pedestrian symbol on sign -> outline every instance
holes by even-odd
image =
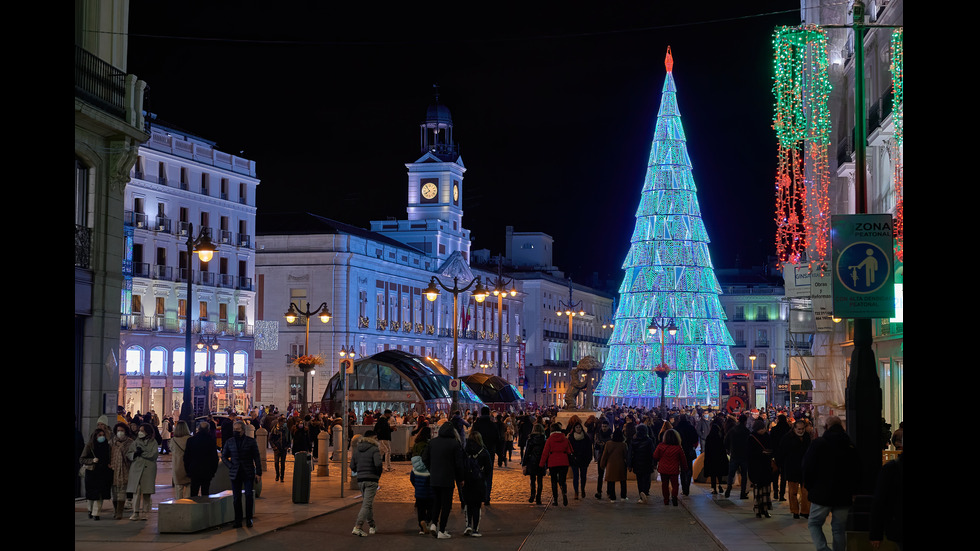
[[[837,272],[838,280],[849,290],[856,293],[865,294],[874,292],[881,288],[887,281],[890,268],[889,256],[875,244],[867,242],[857,242],[848,246],[840,255],[837,261]]]

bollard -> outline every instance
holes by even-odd
[[[329,466],[328,455],[326,451],[328,448],[328,433],[325,431],[321,431],[318,435],[319,449],[321,452],[317,459],[317,477],[325,476],[329,476]]]
[[[293,503],[310,503],[311,477],[311,454],[307,452],[299,452],[294,455],[294,467],[292,493],[292,499]]]
[[[332,427],[333,439],[335,443],[330,459],[332,461],[337,462],[341,461],[342,445],[342,433],[343,429],[342,425],[336,425]]]

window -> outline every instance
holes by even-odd
[[[208,303],[205,301],[199,301],[199,320],[203,321],[207,321],[208,317],[208,306],[207,308]]]
[[[227,304],[221,303],[219,306],[219,321],[224,322],[228,322],[227,313]]]
[[[247,189],[245,183],[239,183],[239,202],[243,204],[247,203]]]
[[[89,168],[77,156],[75,159],[75,224],[79,226],[88,226],[88,185],[90,174]]]
[[[757,313],[756,320],[761,321],[768,321],[767,306],[763,305],[757,306]]]
[[[185,359],[184,348],[179,348],[174,350],[173,355],[172,370],[173,376],[182,376],[184,372],[186,360]]]
[[[209,363],[209,348],[205,347],[204,349],[195,351],[193,356],[194,360],[193,374],[200,374],[207,370]]]
[[[150,353],[150,375],[156,376],[165,375],[166,371],[167,350],[161,346],[157,346],[152,349]]]
[[[144,350],[138,346],[131,346],[126,350],[125,363],[126,375],[135,376],[143,375],[143,360]]]
[[[228,194],[229,182],[227,178],[221,178],[220,183],[220,196],[223,200],[228,198]]]
[[[209,174],[205,173],[202,173],[201,184],[201,193],[204,195],[209,195]]]
[[[155,315],[162,317],[165,316],[165,297],[156,297],[155,302]]]
[[[225,350],[220,350],[214,353],[214,371],[217,376],[227,376],[229,367],[229,353]]]
[[[247,375],[247,370],[248,356],[246,352],[242,350],[235,352],[233,359],[233,374],[236,376],[243,376]]]
[[[247,322],[246,309],[246,305],[239,305],[238,308],[237,318],[236,320],[239,324],[243,324]]]
[[[178,319],[182,319],[186,320],[187,316],[186,307],[186,299],[178,299]]]
[[[142,314],[142,306],[141,295],[133,294],[132,297],[132,314]]]

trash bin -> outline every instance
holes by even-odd
[[[310,503],[311,478],[312,467],[311,462],[311,454],[308,452],[299,452],[294,455],[294,463],[292,489],[292,499],[293,503]]]

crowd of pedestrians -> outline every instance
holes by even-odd
[[[681,495],[689,495],[695,470],[709,481],[712,494],[729,498],[737,487],[738,499],[751,500],[757,518],[769,518],[774,502],[786,502],[794,519],[805,519],[816,549],[830,549],[822,530],[829,517],[834,549],[843,549],[846,518],[859,482],[858,454],[839,417],[828,416],[815,428],[809,411],[745,411],[734,414],[697,408],[668,411],[620,407],[606,408],[583,419],[571,414],[565,426],[555,421],[557,410],[543,410],[493,414],[486,406],[479,412],[422,415],[410,412],[402,416],[390,410],[348,413],[347,422],[373,426],[362,437],[347,433],[351,449],[350,466],[363,497],[352,533],[360,537],[377,533],[373,507],[383,473],[392,471],[392,432],[410,431],[411,442],[409,479],[413,487],[419,534],[449,540],[448,526],[455,500],[462,506],[465,536],[481,537],[481,509],[490,506],[495,468],[509,468],[516,460],[528,483],[528,503],[543,505],[544,475],[550,476],[552,506],[569,506],[568,478],[571,473],[572,500],[587,499],[587,473],[592,463],[598,464],[594,499],[630,501],[629,478],[635,478],[636,502],[650,504],[652,485],[659,478],[663,504],[677,506]],[[131,508],[130,520],[146,520],[153,499],[157,455],[172,453],[175,497],[207,495],[220,461],[227,465],[235,494],[235,525],[251,525],[254,512],[251,488],[263,472],[253,430],[266,427],[277,482],[285,481],[287,453],[317,455],[318,434],[344,422],[343,417],[318,413],[302,417],[292,410],[281,416],[272,408],[244,416],[229,415],[221,424],[222,446],[216,445],[217,422],[209,416],[192,427],[151,414],[131,419],[121,417],[111,429],[104,415],[88,439],[76,438],[90,519],[99,520],[106,498],[113,504],[113,517],[119,519]],[[872,541],[902,541],[902,455],[883,469],[876,493]],[[890,436],[896,449],[903,450],[902,428]]]

